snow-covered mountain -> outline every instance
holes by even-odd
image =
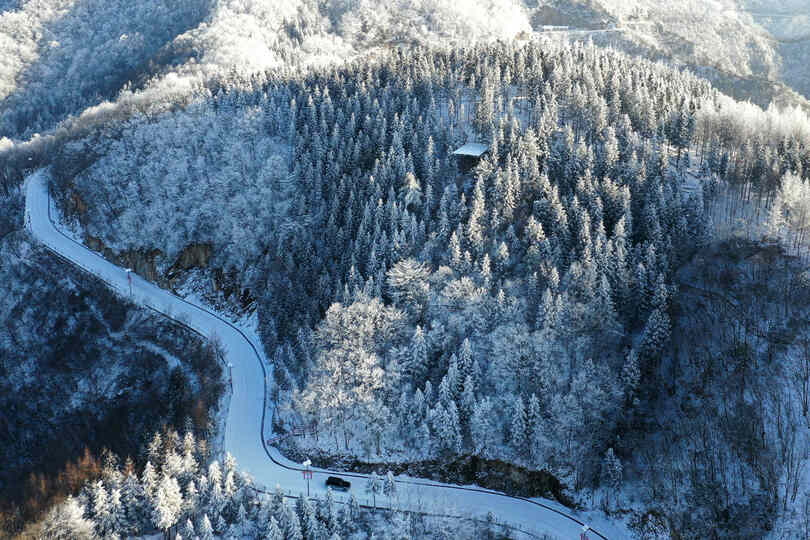
[[[655,534],[681,538],[778,536],[802,520],[807,433],[798,427],[808,414],[806,231],[810,222],[810,121],[806,115],[807,79],[804,2],[604,0],[321,0],[99,3],[94,0],[22,0],[0,5],[0,195],[10,210],[0,215],[0,233],[17,238],[4,248],[7,327],[6,351],[51,303],[58,323],[65,309],[87,314],[62,324],[83,334],[94,361],[125,338],[138,320],[108,329],[108,314],[96,303],[66,308],[51,282],[31,278],[20,212],[21,181],[35,169],[52,180],[53,199],[74,237],[113,262],[162,287],[207,303],[219,314],[255,322],[271,372],[268,409],[252,394],[280,451],[290,459],[366,472],[382,468],[447,482],[474,484],[606,512],[642,538]],[[95,488],[86,488],[84,499],[55,509],[55,516],[92,517]],[[38,373],[34,363],[23,358],[5,369],[14,384]],[[223,382],[211,376],[180,386],[203,394]],[[143,347],[183,363],[185,353],[157,343]],[[163,491],[189,487],[187,478],[170,471]],[[229,527],[239,520],[238,504],[216,510]],[[50,343],[34,331],[23,344],[30,351]],[[79,390],[96,380],[72,366]],[[161,421],[182,430],[176,413],[161,412]],[[203,416],[213,403],[185,407]],[[101,376],[108,395],[121,386]],[[44,308],[31,310],[29,299],[40,295]],[[315,526],[303,535],[314,538],[324,532]],[[187,509],[197,527],[203,517]]]
[[[693,0],[681,2],[662,2],[655,0],[549,0],[539,2],[531,10],[533,28],[539,29],[548,24],[611,30],[587,35],[584,39],[590,39],[650,58],[686,66],[712,81],[718,88],[740,100],[750,100],[764,107],[773,102],[782,106],[800,105],[806,109],[810,106],[809,70],[803,61],[810,36],[810,22],[807,4],[800,0],[795,2],[727,0]]]

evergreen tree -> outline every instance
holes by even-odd
[[[619,143],[614,130],[612,127],[607,127],[605,133],[602,151],[602,162],[603,164],[601,173],[604,175],[613,175],[615,168],[620,156],[619,153]]]
[[[84,509],[75,498],[69,496],[64,502],[53,507],[46,516],[42,526],[42,538],[58,540],[91,540],[96,538],[92,522],[84,517]]]
[[[609,448],[606,453],[603,461],[601,475],[603,484],[607,486],[614,494],[618,494],[621,486],[623,472],[623,468],[621,462],[614,452],[613,448]]]
[[[167,475],[164,475],[156,491],[152,519],[155,526],[166,534],[169,529],[174,526],[179,517],[183,507],[183,501],[179,485],[175,479]]]
[[[113,487],[110,492],[109,503],[109,515],[108,530],[113,531],[117,534],[126,527],[126,518],[125,509],[123,505],[122,498],[121,489]]]
[[[509,438],[511,446],[517,456],[524,458],[528,457],[528,435],[526,411],[522,397],[518,395],[513,398],[512,406],[511,421],[509,432]]]
[[[638,387],[640,379],[640,370],[638,361],[638,357],[634,349],[631,349],[627,355],[622,370],[622,381],[624,388],[625,398],[628,403],[631,401]]]
[[[107,534],[111,531],[111,520],[109,500],[108,494],[101,480],[98,480],[92,484],[90,488],[91,510],[91,515],[95,524],[96,530],[101,537]]]
[[[213,540],[214,537],[213,528],[207,514],[204,514],[200,522],[198,527],[200,540]]]
[[[294,540],[303,540],[304,538],[302,531],[302,526],[298,514],[293,509],[288,506],[285,506],[286,511],[286,515],[284,535],[285,539]]]
[[[137,478],[134,473],[134,465],[128,471],[123,480],[121,491],[121,499],[124,515],[124,524],[121,531],[123,534],[132,535],[142,527],[146,519],[144,504],[144,500],[146,496],[142,483]]]
[[[145,466],[142,475],[141,482],[145,495],[150,499],[155,496],[158,485],[158,477],[153,466],[151,461],[148,461]]]
[[[483,179],[479,177],[476,183],[474,190],[472,204],[466,230],[466,237],[470,245],[474,250],[476,254],[482,254],[484,249],[486,238],[486,232],[484,220],[486,213],[486,203]]]
[[[461,400],[459,410],[460,419],[463,425],[468,424],[474,412],[477,401],[475,391],[475,384],[472,375],[467,375],[464,381],[463,390],[461,396]]]
[[[195,530],[193,525],[190,519],[187,519],[185,522],[182,533],[185,538],[191,539],[195,538]]]
[[[271,516],[270,519],[265,536],[267,540],[283,540],[284,536],[274,516]]]
[[[408,359],[404,367],[410,376],[412,381],[419,382],[425,374],[428,366],[427,349],[427,345],[422,327],[417,325],[410,343]]]
[[[492,403],[489,397],[482,398],[475,408],[470,424],[470,431],[476,455],[487,458],[493,456],[495,451],[498,447],[499,443],[496,433],[497,431],[493,421],[496,413],[493,409]]]
[[[431,443],[432,439],[432,435],[427,423],[428,422],[423,421],[417,430],[417,436],[416,438],[418,447],[422,450],[425,454],[430,455],[432,445]]]
[[[148,445],[147,452],[147,457],[149,461],[155,467],[159,470],[162,465],[164,455],[163,450],[163,443],[162,438],[159,432],[155,432],[151,440]]]
[[[527,418],[529,437],[528,445],[530,454],[534,461],[533,462],[536,466],[540,466],[545,456],[546,450],[549,443],[546,431],[546,423],[542,414],[540,402],[537,396],[533,393],[530,398],[527,414]]]
[[[663,352],[666,345],[669,340],[671,327],[669,317],[666,312],[656,308],[650,315],[644,328],[641,338],[640,353],[642,357],[648,360],[657,360]]]
[[[435,426],[440,447],[446,452],[453,454],[461,452],[462,441],[460,420],[456,403],[451,399],[448,404],[447,408],[438,406]]]
[[[418,181],[413,173],[409,172],[405,175],[401,189],[401,194],[400,199],[405,209],[417,210],[421,208],[422,200],[422,189]]]

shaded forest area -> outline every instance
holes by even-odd
[[[189,426],[202,435],[210,431],[210,413],[216,409],[222,391],[221,368],[215,353],[199,337],[158,316],[137,308],[111,293],[101,282],[75,269],[33,244],[22,231],[22,199],[16,189],[11,197],[1,199],[0,215],[11,219],[0,224],[0,284],[0,321],[0,398],[0,457],[5,465],[0,472],[0,531],[11,535],[63,497],[76,492],[87,479],[99,475],[104,449],[142,461],[139,451],[145,444],[147,435],[167,425]]]

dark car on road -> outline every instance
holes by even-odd
[[[329,476],[325,483],[327,487],[331,487],[333,490],[344,491],[348,491],[351,485],[348,481],[344,480],[341,478],[333,476]]]

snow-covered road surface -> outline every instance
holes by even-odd
[[[202,305],[180,298],[132,273],[132,298],[137,304],[151,308],[174,320],[178,320],[207,337],[218,337],[224,349],[226,363],[231,365],[233,389],[226,424],[224,448],[236,458],[239,468],[253,477],[256,485],[271,489],[277,485],[294,495],[307,492],[307,483],[301,472],[301,466],[284,458],[276,448],[267,446],[265,442],[271,428],[266,401],[266,386],[271,380],[271,373],[257,336],[250,329],[240,328]],[[568,510],[554,502],[540,499],[523,499],[471,486],[454,486],[421,479],[398,476],[398,504],[401,508],[482,518],[492,511],[499,521],[514,525],[536,537],[543,533],[562,539],[579,539],[584,519],[571,516]],[[127,271],[111,263],[57,229],[51,218],[46,172],[40,170],[26,178],[25,222],[32,235],[52,251],[102,280],[124,297],[129,297],[130,293]],[[309,486],[310,492],[324,493],[326,476],[332,473],[352,480],[352,491],[363,505],[371,499],[365,493],[365,475],[315,469]],[[600,524],[601,532],[591,531],[588,538],[607,538],[607,529],[613,539],[626,536],[604,522]],[[377,496],[377,505],[388,506],[386,497]]]

